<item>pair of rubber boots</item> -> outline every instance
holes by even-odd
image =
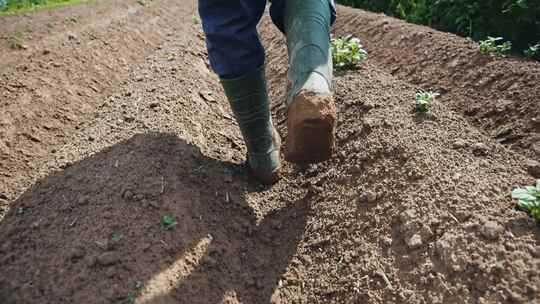
[[[330,35],[331,11],[327,0],[287,0],[285,27],[289,59],[289,66],[287,88],[287,125],[288,131],[284,156],[287,160],[296,163],[313,163],[326,160],[333,154],[335,143],[335,129],[336,111],[331,90],[332,74],[332,58],[330,50]],[[220,79],[243,135],[248,151],[248,163],[252,173],[263,184],[274,184],[279,178],[281,169],[280,155],[281,139],[273,125],[269,105],[264,67],[236,79]]]

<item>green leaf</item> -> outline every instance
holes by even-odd
[[[113,232],[111,237],[112,241],[117,242],[121,240],[122,239],[122,235],[116,232]]]
[[[529,201],[533,201],[537,199],[527,191],[527,189],[519,188],[517,188],[512,191],[512,198],[520,200]]]
[[[164,215],[162,219],[162,224],[167,228],[169,228],[176,224],[175,223],[174,218],[169,215]]]

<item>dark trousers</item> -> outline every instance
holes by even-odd
[[[213,70],[221,77],[227,79],[232,79],[254,71],[264,64],[265,56],[264,49],[259,39],[256,27],[265,10],[267,0],[199,0],[199,13],[201,17],[210,61]],[[270,16],[275,25],[285,34],[285,28],[284,22],[285,16],[285,7],[287,0],[272,0],[270,10]],[[335,19],[334,0],[317,0],[321,1],[328,1],[333,14],[332,23]]]

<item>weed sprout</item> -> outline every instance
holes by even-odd
[[[429,112],[432,103],[439,94],[434,92],[428,92],[422,91],[415,94],[415,108],[417,113],[421,113],[424,114]]]
[[[367,53],[361,44],[359,39],[350,35],[345,37],[333,38],[331,41],[331,46],[333,62],[334,66],[338,68],[344,68],[351,67],[366,59],[367,57]]]
[[[536,220],[540,221],[540,178],[536,182],[536,186],[527,186],[523,188],[517,188],[512,191],[512,198],[518,200],[517,207],[518,209],[528,213]]]

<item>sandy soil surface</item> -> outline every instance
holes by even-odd
[[[245,146],[215,75],[209,70],[201,27],[193,19],[196,2],[158,0],[141,5],[135,1],[98,2],[29,15],[18,21],[34,33],[24,41],[27,49],[11,50],[9,44],[0,44],[1,69],[0,122],[0,207],[4,216],[0,223],[0,298],[2,303],[471,303],[540,303],[540,229],[532,219],[514,209],[509,193],[514,186],[533,184],[540,171],[535,139],[539,97],[538,64],[514,59],[479,58],[471,41],[382,16],[340,7],[340,19],[334,28],[336,34],[351,33],[362,37],[371,55],[358,69],[336,73],[334,84],[338,111],[337,154],[328,162],[302,167],[286,163],[283,180],[271,188],[255,184],[244,168]],[[259,28],[267,51],[267,69],[274,116],[282,136],[286,138],[284,98],[287,62],[284,38],[265,17]],[[414,93],[423,87],[444,93],[426,118],[413,114]],[[447,65],[437,51],[464,62],[453,68]],[[0,27],[14,24],[13,17],[0,17]],[[498,137],[495,129],[506,125],[512,132]],[[417,48],[409,46],[405,34],[415,36]],[[497,68],[519,72],[492,76]],[[483,78],[490,79],[485,87],[474,85]],[[164,225],[163,216],[171,216],[173,225]],[[511,101],[499,110],[497,99]],[[48,31],[40,27],[45,23],[57,24]],[[464,105],[481,108],[476,112],[463,109]],[[1,34],[8,39],[17,26]],[[78,21],[66,20],[76,12]]]

